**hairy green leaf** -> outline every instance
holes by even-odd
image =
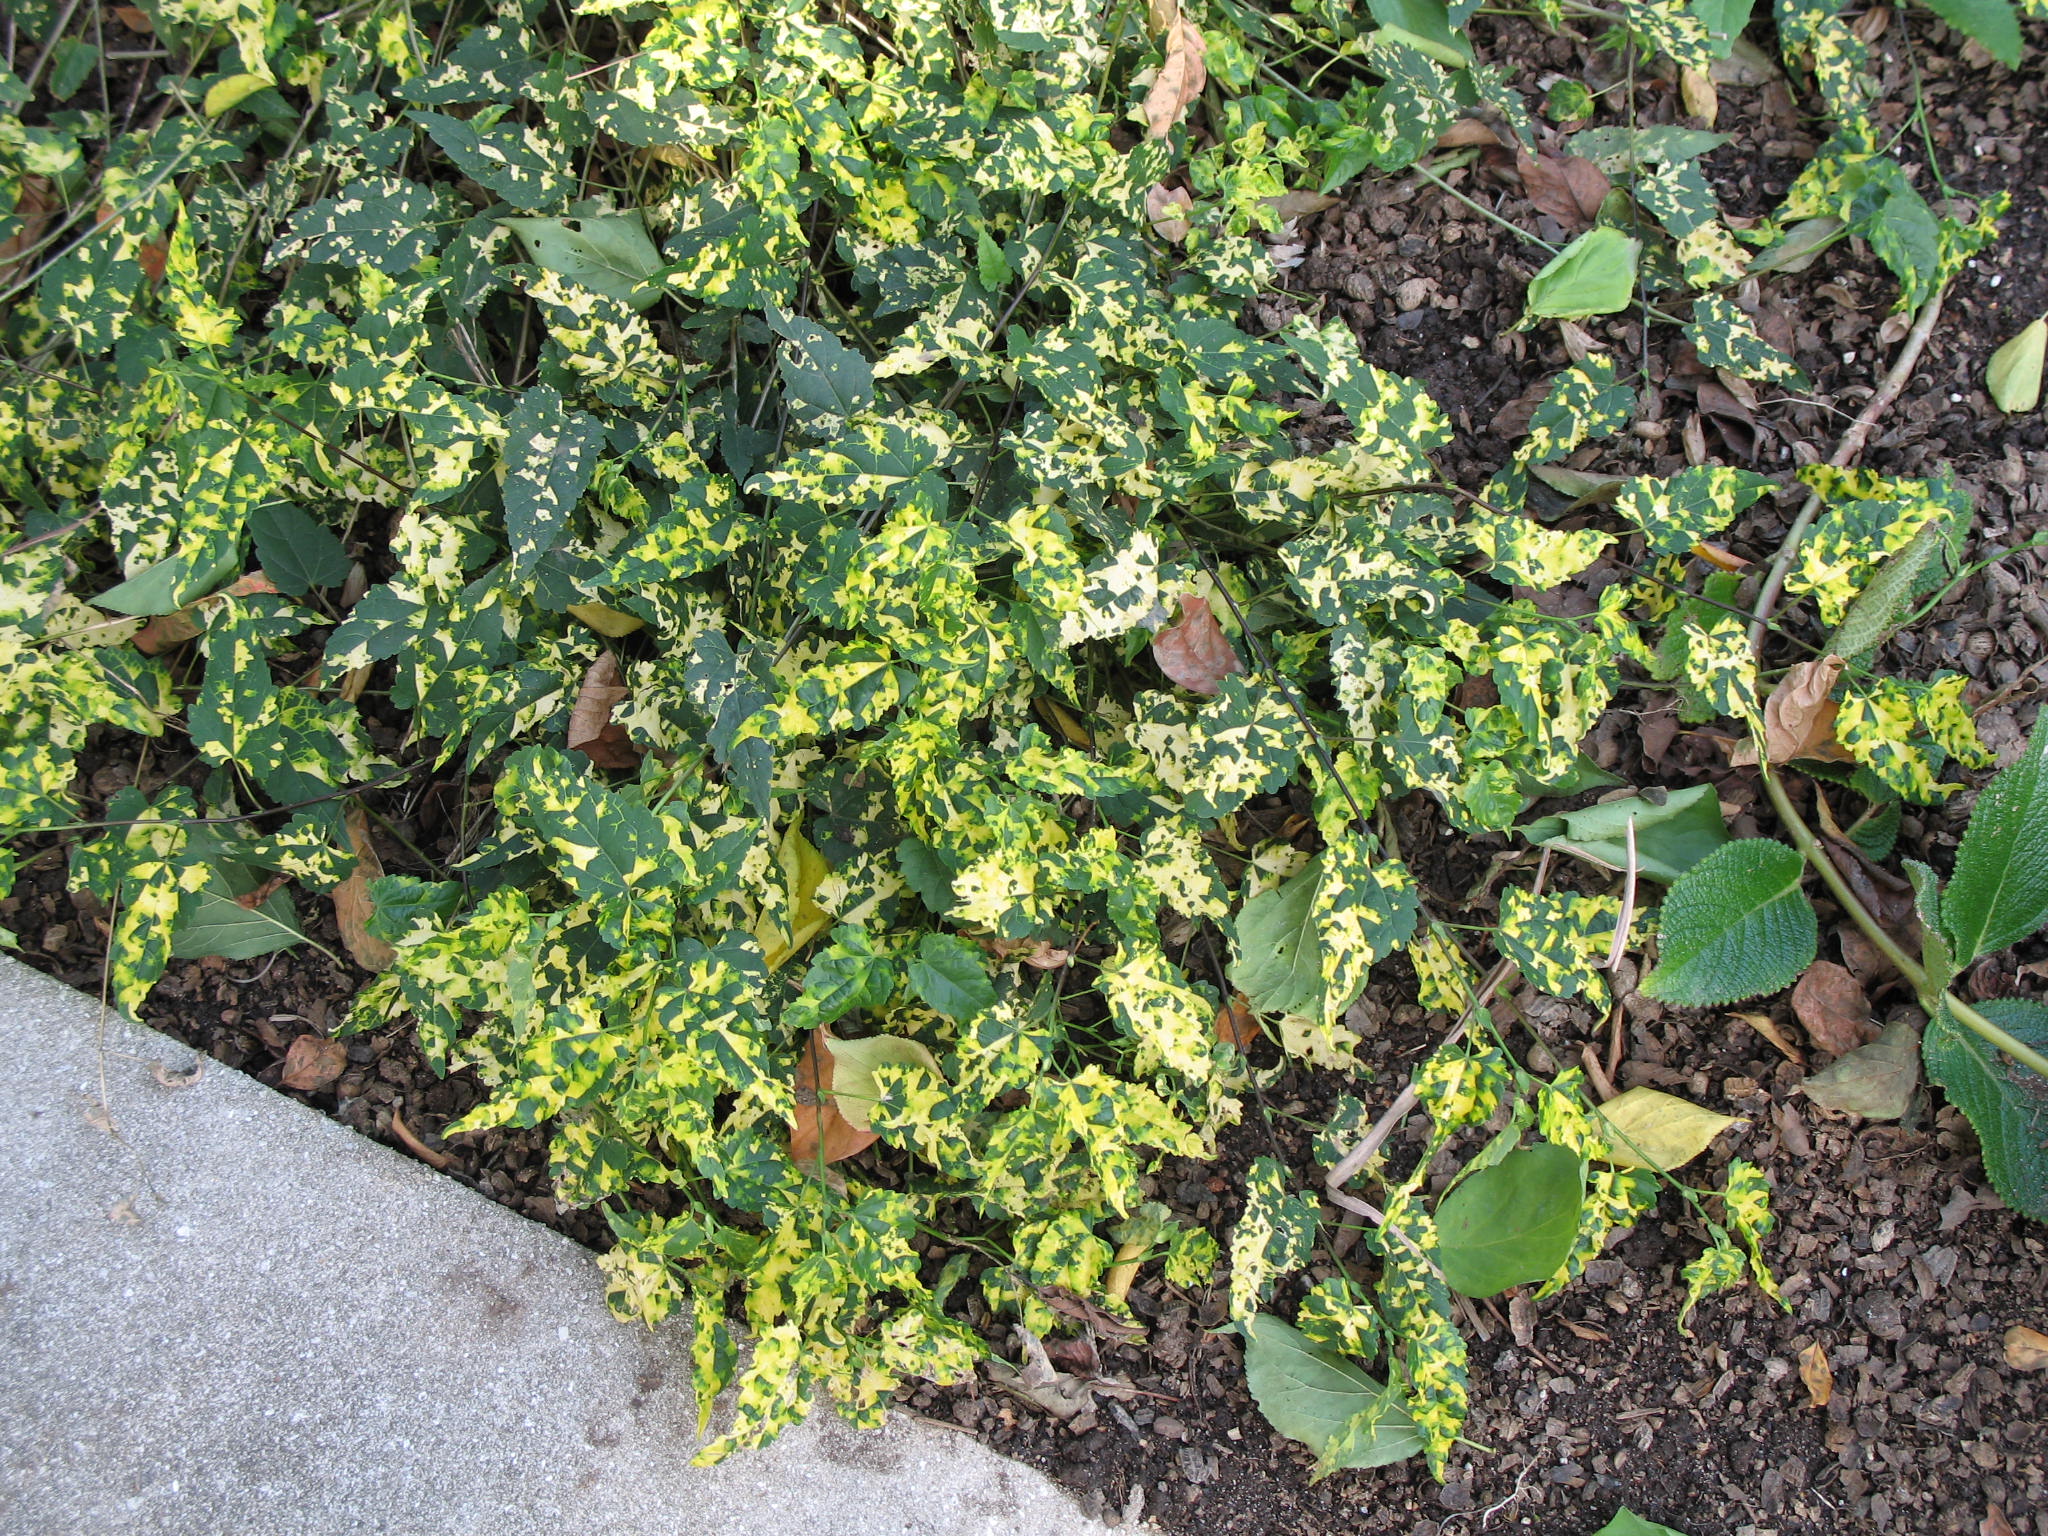
[[[1945,1005],[1928,1025],[1921,1045],[1927,1074],[1968,1117],[1980,1143],[1986,1171],[2004,1202],[2037,1221],[2048,1221],[2048,1082],[1955,1020]],[[1987,1019],[2026,1045],[2048,1049],[2048,1006],[2024,998],[1988,1000],[1975,1006]]]
[[[1942,897],[1942,918],[1958,970],[1982,955],[2002,949],[2041,928],[2048,919],[2048,728],[2037,725],[2019,759],[1999,773],[1978,797],[1957,853],[1954,871]]]
[[[1805,863],[1797,851],[1769,839],[1743,839],[1727,843],[1697,863],[1672,886],[1661,911],[1660,962],[1642,981],[1644,994],[1682,1006],[1716,1006],[1779,990],[1791,984],[1814,958],[1818,941],[1818,920],[1800,888]]]

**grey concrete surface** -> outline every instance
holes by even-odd
[[[822,1413],[768,1449],[697,1470],[686,1334],[673,1325],[653,1334],[612,1320],[589,1255],[564,1238],[214,1062],[192,1086],[166,1087],[152,1067],[183,1073],[196,1053],[164,1036],[111,1018],[101,1033],[97,1003],[6,958],[0,965],[0,1531],[9,1536],[668,1536],[894,1536],[1083,1536],[1101,1530],[1045,1478],[941,1427],[906,1419],[866,1434]]]

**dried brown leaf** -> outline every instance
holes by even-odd
[[[1181,600],[1181,618],[1175,623],[1155,633],[1152,643],[1153,657],[1168,679],[1195,692],[1213,696],[1219,691],[1222,678],[1241,673],[1244,669],[1204,597],[1184,596]]]
[[[1989,1503],[1986,1507],[1986,1515],[1979,1523],[1978,1536],[2018,1536],[2003,1509],[1998,1503]]]
[[[1518,157],[1517,166],[1527,198],[1540,211],[1550,214],[1570,230],[1589,228],[1612,187],[1610,180],[1593,161],[1574,155],[1532,157],[1524,153]]]
[[[154,25],[149,15],[134,5],[122,5],[113,8],[113,15],[132,32],[142,35],[153,35]]]
[[[1878,1039],[1841,1057],[1830,1067],[1805,1079],[1800,1086],[1809,1099],[1827,1109],[1881,1121],[1899,1119],[1905,1114],[1920,1083],[1920,1043],[1917,1027],[1903,1020],[1888,1026]]]
[[[1462,118],[1451,125],[1438,140],[1435,147],[1439,149],[1498,146],[1501,142],[1495,131],[1480,119]]]
[[[800,1168],[813,1168],[855,1156],[878,1140],[877,1132],[856,1129],[839,1111],[831,1096],[835,1060],[827,1045],[831,1038],[827,1027],[820,1026],[812,1031],[795,1075],[795,1105],[790,1142],[790,1158]]]
[[[1157,235],[1170,243],[1179,243],[1186,238],[1191,229],[1190,221],[1183,215],[1193,207],[1192,195],[1184,188],[1169,189],[1162,184],[1156,184],[1149,188],[1146,195],[1145,210],[1148,221]]]
[[[1236,1048],[1241,1053],[1248,1053],[1253,1044],[1262,1038],[1262,1030],[1246,999],[1240,994],[1233,994],[1217,1011],[1214,1023],[1214,1033],[1218,1041]]]
[[[57,206],[49,178],[31,173],[21,179],[13,215],[22,223],[16,233],[0,243],[0,284],[10,284],[22,274],[27,264],[23,253],[36,246],[44,233]]]
[[[1769,1015],[1755,1012],[1735,1012],[1731,1016],[1744,1022],[1770,1043],[1789,1060],[1803,1069],[1805,1065],[1804,1055]]]
[[[1842,1056],[1868,1042],[1877,1032],[1870,1018],[1870,1004],[1858,980],[1845,967],[1827,960],[1816,960],[1801,977],[1793,993],[1793,1009],[1813,1046],[1831,1055]]]
[[[570,715],[567,731],[568,749],[585,753],[595,767],[630,771],[637,769],[644,754],[631,739],[623,726],[612,721],[612,709],[629,695],[616,654],[606,651],[592,663],[580,687]]]
[[[1198,27],[1186,17],[1176,14],[1164,33],[1164,61],[1141,107],[1152,138],[1166,138],[1181,120],[1188,106],[1200,95],[1207,82],[1205,41]]]
[[[1709,74],[1692,68],[1682,68],[1679,79],[1681,100],[1685,113],[1700,120],[1708,128],[1714,127],[1718,114],[1718,92]]]
[[[287,1051],[280,1083],[284,1088],[308,1092],[320,1091],[329,1087],[347,1067],[346,1047],[339,1041],[307,1033],[295,1039]]]
[[[390,1125],[393,1132],[406,1147],[423,1160],[438,1169],[445,1170],[454,1164],[455,1159],[450,1155],[427,1146],[407,1124],[396,1104],[392,1108]]]
[[[358,862],[349,876],[334,888],[332,895],[338,928],[350,956],[367,971],[380,972],[389,969],[396,956],[392,946],[368,932],[367,925],[376,908],[369,890],[370,882],[382,876],[383,869],[368,832],[367,817],[360,803],[352,803],[344,818]]]
[[[1766,752],[1771,763],[1780,764],[1803,758],[1816,761],[1847,762],[1852,760],[1834,736],[1838,705],[1828,697],[1845,664],[1841,657],[1827,656],[1793,666],[1765,702],[1764,713]]]
[[[1824,1346],[1816,1341],[1798,1354],[1799,1376],[1808,1393],[1810,1407],[1824,1408],[1832,1398],[1833,1380],[1832,1371]]]
[[[2004,1356],[2009,1367],[2022,1372],[2037,1372],[2048,1370],[2048,1335],[2023,1325],[2009,1327],[2004,1336]]]

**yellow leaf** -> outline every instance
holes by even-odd
[[[1987,389],[1994,403],[2002,411],[2015,414],[2033,410],[2041,401],[2044,365],[2048,363],[2048,319],[2036,319],[1995,351],[1987,367]]]
[[[1808,1391],[1811,1406],[1816,1408],[1825,1407],[1831,1399],[1833,1382],[1831,1367],[1824,1346],[1815,1342],[1798,1354],[1800,1379]]]
[[[260,75],[243,73],[228,76],[215,83],[207,92],[203,100],[203,112],[208,118],[217,117],[238,106],[247,99],[272,85],[272,81]]]
[[[1639,1086],[1621,1094],[1597,1109],[1611,1128],[1609,1161],[1620,1167],[1672,1171],[1701,1154],[1721,1131],[1738,1122],[1734,1119],[1653,1089]]]
[[[2003,1341],[2006,1362],[2013,1369],[2025,1372],[2036,1372],[2048,1370],[2048,1336],[2027,1326],[2015,1325],[2006,1331]]]
[[[644,620],[602,604],[586,603],[569,605],[565,611],[596,632],[609,638],[620,638],[644,627]]]
[[[832,918],[813,900],[817,890],[831,871],[826,859],[802,835],[794,818],[787,828],[777,851],[785,885],[791,896],[792,929],[786,933],[778,922],[764,913],[756,922],[752,932],[761,946],[768,969],[775,970],[826,929]]]

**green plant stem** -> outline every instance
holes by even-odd
[[[2048,1080],[2048,1057],[2020,1041],[1946,990],[1932,985],[1928,972],[1887,933],[1850,887],[1793,804],[1776,775],[1765,766],[1763,780],[1769,799],[1796,845],[1864,935],[1907,978],[1930,1017],[1945,1008],[1951,1017],[2026,1067]]]

